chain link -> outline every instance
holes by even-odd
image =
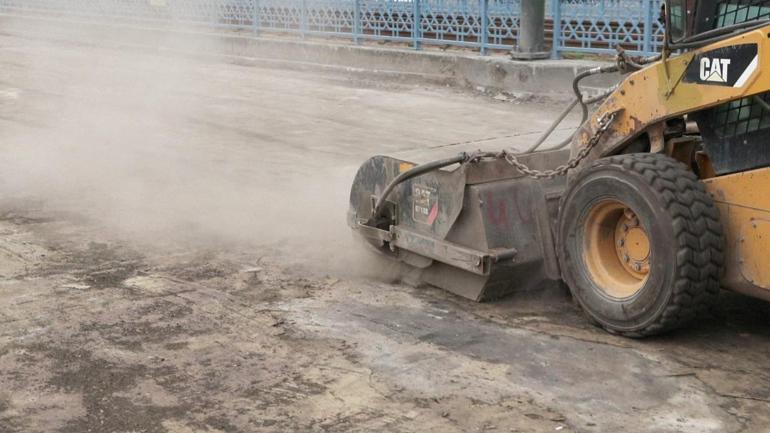
[[[592,138],[588,142],[578,153],[566,163],[554,169],[542,171],[531,168],[519,161],[515,154],[503,150],[502,157],[511,165],[527,176],[538,179],[545,178],[551,178],[564,175],[570,170],[575,168],[587,157],[616,118],[617,111],[604,113],[597,121],[599,128]]]

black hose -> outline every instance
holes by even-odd
[[[588,104],[584,101],[582,93],[579,87],[580,80],[581,81],[589,76],[604,73],[618,72],[619,68],[617,65],[609,65],[605,66],[589,69],[578,74],[573,81],[572,85],[574,93],[581,106],[582,112],[582,119],[581,124],[585,122],[588,118]]]
[[[585,105],[590,105],[600,101],[607,97],[617,89],[617,84],[604,92],[598,95],[588,99],[584,100]],[[549,147],[543,151],[552,151],[561,149],[565,147],[571,143],[573,139],[574,133],[565,139],[561,142],[554,146]],[[538,143],[538,145],[530,147],[525,153],[529,153],[533,152],[540,147],[542,143]],[[585,121],[587,119],[582,119],[581,126]],[[575,104],[577,101],[575,99]]]
[[[481,152],[470,155],[462,153],[454,157],[430,162],[420,165],[400,174],[389,183],[383,192],[378,198],[372,210],[371,218],[366,224],[376,226],[389,196],[398,185],[408,180],[426,173],[432,171],[455,164],[462,163],[480,158],[496,156],[497,154],[486,152]],[[579,87],[580,81],[590,76],[602,73],[615,72],[620,69],[616,64],[589,69],[578,74],[573,80],[572,85],[575,99],[560,115],[537,141],[534,145],[529,148],[525,153],[531,153],[541,146],[575,106],[580,104],[582,112],[581,126],[588,118],[588,104],[594,103],[606,97],[616,89],[616,85],[596,97],[584,99]],[[551,150],[559,149],[570,143],[573,138],[570,137]]]
[[[579,101],[576,97],[562,112],[559,116],[550,126],[539,138],[534,144],[523,153],[531,153],[538,149],[553,132],[558,126],[569,114],[574,108],[578,103]]]
[[[565,109],[560,115],[540,137],[533,145],[523,152],[525,154],[534,152],[541,147],[546,140],[579,102],[576,97]],[[587,105],[591,105],[604,99],[617,89],[617,85],[616,85],[593,97],[584,100],[583,102]],[[572,140],[572,136],[568,137],[558,144],[547,149],[549,151],[561,149],[570,144]],[[583,118],[580,123],[582,125],[587,119]]]
[[[468,154],[463,152],[457,156],[430,162],[420,165],[400,174],[389,183],[383,192],[378,198],[376,203],[372,211],[372,216],[369,222],[374,222],[381,217],[381,213],[387,199],[396,186],[408,180],[426,173],[432,171],[455,164],[464,162],[469,159]]]
[[[582,113],[582,118],[581,125],[588,117],[588,107],[583,101],[582,93],[579,87],[579,83],[584,79],[592,75],[597,74],[596,70],[600,68],[592,68],[578,74],[573,80],[572,84],[573,92],[576,97],[576,101],[580,104]]]
[[[601,94],[592,98],[584,99],[579,86],[580,81],[590,76],[602,73],[615,72],[619,69],[617,65],[606,66],[589,69],[580,73],[573,79],[572,86],[575,97],[573,101],[560,115],[540,137],[533,145],[523,152],[524,154],[533,152],[537,150],[553,132],[556,128],[567,116],[577,104],[581,105],[582,118],[579,124],[582,125],[588,118],[588,105],[599,101],[605,98],[614,91],[617,86],[614,86]],[[547,150],[557,150],[567,146],[572,140],[571,136]]]
[[[660,60],[662,56],[661,53],[653,56],[640,59],[638,62],[634,61],[631,57],[623,57],[623,61],[626,65],[631,66],[632,69],[636,70],[640,70],[646,67],[647,64]]]

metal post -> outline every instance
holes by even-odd
[[[308,7],[307,0],[301,0],[301,10],[300,31],[301,37],[305,39],[308,28]]]
[[[489,34],[489,14],[488,12],[489,0],[479,0],[480,5],[481,25],[479,37],[480,47],[480,51],[481,55],[486,55],[488,50],[487,49]]]
[[[513,50],[511,54],[514,59],[527,60],[531,60],[548,58],[549,54],[545,49],[544,27],[545,19],[545,5],[543,0],[520,0],[521,7],[518,37],[518,44]]]
[[[647,54],[651,54],[652,48],[651,49],[652,38],[653,16],[652,10],[653,10],[652,4],[654,0],[643,0],[644,8],[644,21],[643,42],[643,46],[642,50]]]
[[[252,30],[255,36],[259,36],[260,26],[260,0],[252,0]]]
[[[421,29],[421,0],[413,0],[413,26],[412,33],[413,45],[414,49],[419,50],[421,49],[421,36],[422,38]]]
[[[552,44],[552,52],[551,57],[554,59],[560,59],[561,57],[560,53],[561,33],[561,0],[552,0],[551,6],[552,12],[553,25]]]
[[[361,42],[360,36],[362,31],[361,28],[361,3],[360,5],[361,0],[354,0],[354,5],[353,28],[352,27],[353,35],[353,40],[355,44],[360,44]]]

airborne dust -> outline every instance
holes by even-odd
[[[337,139],[338,129],[309,125],[329,110],[328,100],[291,108],[282,103],[283,95],[302,91],[290,76],[276,81],[277,72],[233,65],[223,68],[216,60],[143,51],[131,47],[90,49],[81,55],[77,45],[55,41],[68,35],[51,39],[29,37],[22,43],[36,45],[16,68],[0,71],[0,115],[7,121],[0,134],[4,157],[0,163],[0,194],[5,201],[40,208],[48,212],[83,217],[116,237],[148,249],[161,249],[183,245],[194,248],[257,249],[266,246],[280,248],[324,271],[356,275],[372,261],[353,240],[345,222],[349,185],[361,158],[324,150]],[[116,29],[102,30],[111,34],[91,34],[93,41],[115,36]],[[182,48],[195,54],[195,45]]]

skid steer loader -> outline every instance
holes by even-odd
[[[510,151],[468,153],[419,165],[387,156],[375,156],[361,166],[352,185],[348,223],[357,235],[381,252],[420,270],[421,280],[475,301],[494,299],[519,290],[532,290],[564,282],[588,318],[608,331],[635,338],[666,332],[691,322],[714,304],[721,287],[770,301],[770,0],[668,0],[664,9],[666,34],[662,54],[647,58],[632,58],[619,51],[616,64],[580,73],[573,84],[577,99],[569,108],[580,106],[584,121],[562,149],[538,151],[544,136],[527,152],[517,154]],[[592,74],[618,71],[625,74],[621,83],[594,98],[581,95],[579,81]]]

